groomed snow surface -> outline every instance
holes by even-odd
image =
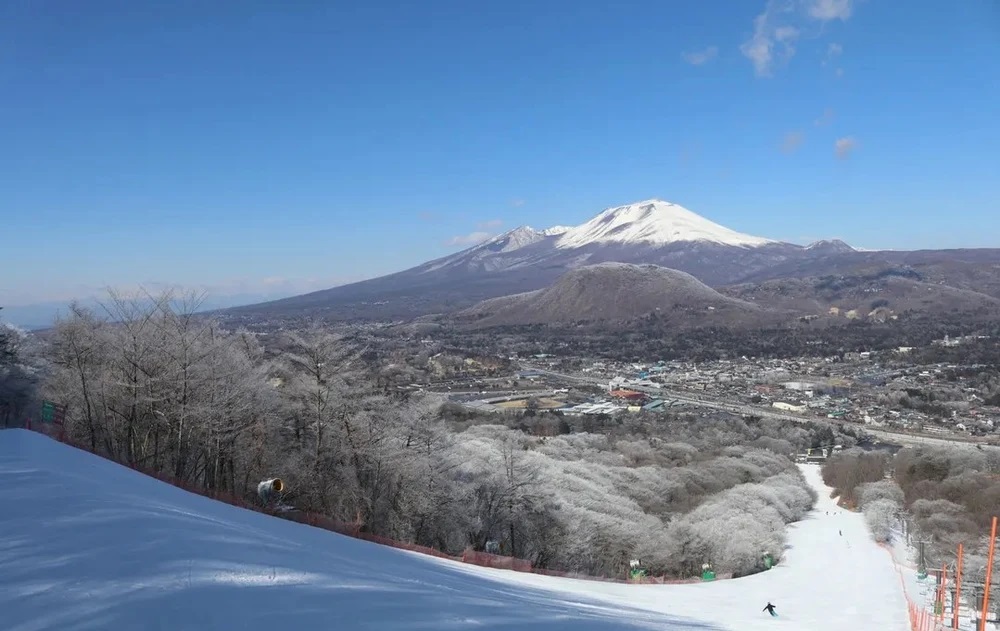
[[[606,629],[713,630],[800,629],[804,631],[904,631],[909,628],[901,582],[888,553],[872,542],[861,516],[838,509],[821,482],[818,467],[804,465],[802,470],[821,495],[817,508],[803,521],[791,526],[783,563],[769,571],[742,579],[684,585],[627,585],[547,577],[466,565],[372,544],[230,506],[181,491],[113,463],[24,430],[0,430],[0,628],[9,631],[108,629],[296,631],[347,629],[409,630],[492,629],[593,631]],[[768,600],[777,606],[778,619],[761,611]]]

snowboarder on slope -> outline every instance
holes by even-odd
[[[762,611],[768,611],[771,616],[776,617],[778,616],[775,612],[775,606],[769,602],[768,602],[766,606]]]

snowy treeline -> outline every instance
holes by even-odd
[[[767,551],[779,558],[784,543],[784,525],[802,517],[816,499],[787,457],[760,449],[727,448],[685,464],[632,464],[637,449],[657,449],[657,441],[614,441],[603,435],[579,434],[539,439],[499,426],[478,426],[456,435],[456,454],[461,462],[458,481],[472,484],[471,494],[479,503],[471,543],[478,544],[489,538],[499,540],[503,551],[553,567],[596,574],[621,575],[631,558],[639,558],[651,573],[692,576],[708,561],[720,572],[749,573],[762,568],[762,554]],[[483,501],[512,492],[516,499],[512,513],[504,503]],[[515,479],[522,483],[514,491]]]
[[[968,585],[984,581],[987,541],[992,517],[1000,513],[1000,451],[995,449],[977,450],[964,447],[929,446],[902,449],[894,457],[884,453],[847,450],[830,458],[823,468],[824,479],[850,501],[854,501],[863,510],[874,537],[881,541],[888,541],[894,532],[903,531],[913,546],[917,540],[925,542],[925,563],[932,569],[946,564],[954,570],[958,543],[964,546],[964,572]],[[1000,573],[995,573],[994,588],[1000,588]]]
[[[29,337],[21,330],[0,321],[0,427],[18,424],[20,420],[28,411],[30,406],[36,402],[34,397],[37,367],[31,364],[33,357],[30,348],[25,348],[29,343]]]
[[[918,535],[927,539],[935,550],[951,553],[961,540],[968,548],[989,532],[992,516],[1000,514],[1000,452],[994,448],[983,451],[964,448],[932,447],[905,448],[896,455],[894,463],[894,477],[904,492],[914,529]]]
[[[892,456],[884,452],[867,452],[860,449],[849,449],[832,455],[825,463],[822,470],[824,481],[835,489],[841,501],[849,506],[861,509],[874,539],[880,542],[890,541],[904,507],[904,492],[895,481],[886,478],[887,473],[891,470]]]
[[[862,510],[873,537],[877,542],[889,542],[895,529],[898,525],[904,502],[904,494],[901,488],[892,480],[884,480],[876,482],[866,483],[858,487],[859,506]]]
[[[870,452],[859,449],[848,449],[831,455],[822,467],[822,476],[825,484],[835,489],[841,502],[852,508],[859,506],[859,487],[867,483],[879,482],[885,478],[890,466],[892,455],[886,452],[876,451]]]
[[[536,566],[621,577],[632,558],[639,558],[651,573],[690,576],[708,562],[719,572],[749,573],[761,568],[763,553],[781,557],[785,524],[801,517],[814,500],[789,455],[820,440],[813,430],[775,422],[716,415],[640,416],[562,424],[563,435],[533,436],[521,429],[442,415],[441,399],[378,390],[373,350],[326,330],[313,329],[268,337],[266,346],[248,331],[226,331],[168,295],[148,301],[113,296],[106,307],[112,320],[76,307],[51,335],[52,370],[44,386],[46,396],[68,406],[67,431],[72,438],[111,458],[152,468],[209,489],[228,490],[251,497],[258,480],[278,476],[289,484],[288,502],[359,526],[369,532],[457,553],[468,547],[483,551],[493,541],[501,553],[531,560]]]

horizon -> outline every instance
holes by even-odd
[[[1000,72],[1000,7],[980,0],[947,8],[926,0],[905,7],[869,0],[762,0],[733,8],[719,0],[678,8],[644,0],[624,9],[598,2],[485,4],[474,13],[448,0],[426,8],[395,1],[336,8],[318,4],[278,8],[268,4],[140,6],[103,1],[80,6],[9,5],[0,9],[0,80],[7,89],[5,145],[0,172],[5,231],[15,237],[0,254],[6,280],[0,288],[0,320],[23,310],[101,297],[103,288],[176,287],[208,290],[212,300],[231,306],[301,294],[396,272],[453,253],[519,226],[578,226],[606,209],[649,198],[666,199],[737,232],[803,245],[838,238],[858,249],[899,250],[1000,247],[999,234],[982,228],[1000,213],[1000,185],[989,175],[1000,170],[1000,124],[985,105],[1000,100],[1000,84],[983,80]]]

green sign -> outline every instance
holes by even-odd
[[[52,423],[55,417],[55,413],[56,411],[54,403],[47,401],[42,402],[41,414],[41,418],[43,422],[48,423]]]

